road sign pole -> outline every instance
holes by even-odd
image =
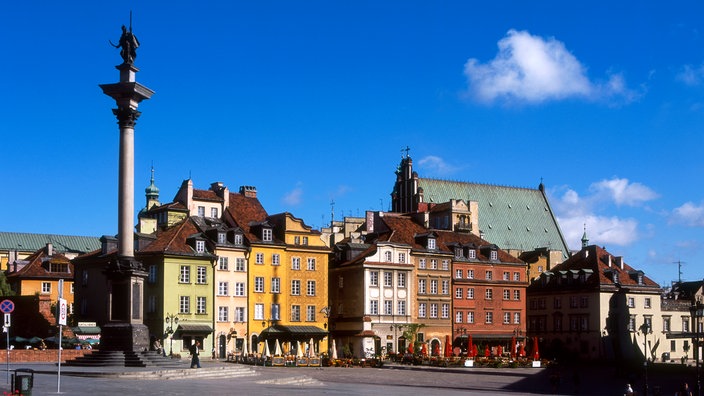
[[[61,375],[62,345],[62,324],[65,323],[65,316],[64,318],[65,313],[61,306],[66,304],[63,298],[63,292],[64,280],[59,278],[58,294],[57,315],[57,319],[59,331],[58,363],[57,380],[57,393],[59,393],[60,395]]]
[[[9,385],[10,381],[9,365],[10,357],[10,353],[9,332],[9,327],[4,327],[6,335],[7,349],[6,370],[7,378],[7,382]]]

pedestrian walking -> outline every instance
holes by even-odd
[[[201,368],[200,362],[199,360],[200,346],[201,346],[199,341],[197,341],[191,346],[190,350],[191,356],[191,368]]]

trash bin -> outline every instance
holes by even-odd
[[[32,396],[33,380],[34,373],[32,369],[24,369],[16,369],[13,375],[12,388],[12,392],[18,392],[24,396]]]

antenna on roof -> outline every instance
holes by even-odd
[[[331,225],[332,227],[332,222],[334,222],[334,207],[335,203],[334,200],[331,199],[330,205],[331,207]]]
[[[681,283],[682,281],[682,277],[681,279],[682,273],[682,269],[681,271],[682,264],[684,264],[687,262],[681,262],[683,261],[679,260],[672,263],[678,264],[678,282]]]

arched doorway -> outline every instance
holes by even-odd
[[[433,339],[430,344],[431,355],[434,356],[439,356],[441,352],[440,347],[440,341],[437,339]]]
[[[258,344],[259,342],[258,337],[259,339],[258,335],[254,334],[251,337],[251,353],[255,353],[254,354],[258,353]]]

